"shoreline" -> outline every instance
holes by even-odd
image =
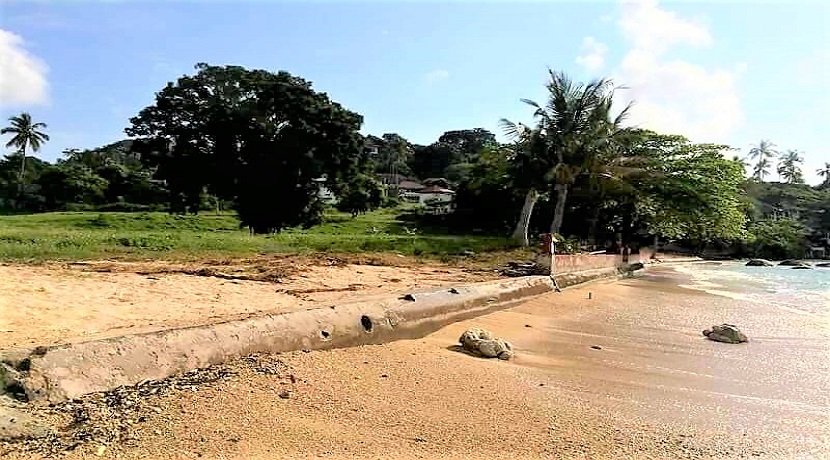
[[[824,319],[791,314],[768,305],[719,297],[677,286],[688,277],[667,266],[658,266],[635,278],[588,284],[533,298],[513,308],[444,327],[422,339],[328,351],[287,353],[273,357],[282,364],[277,374],[260,373],[242,365],[234,377],[191,390],[176,391],[147,399],[146,422],[129,425],[136,441],[110,440],[105,452],[125,458],[289,458],[469,458],[470,454],[499,458],[817,458],[830,454],[830,402],[822,389],[830,385],[830,332]],[[467,327],[484,327],[513,342],[518,357],[512,361],[487,360],[452,351],[459,335]],[[750,337],[749,345],[726,345],[707,341],[699,334],[702,329],[721,322],[737,322]],[[67,454],[69,459],[94,455],[100,444],[92,443]],[[29,453],[17,452],[9,458],[28,458]],[[51,415],[58,422],[66,416]]]

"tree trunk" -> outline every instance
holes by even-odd
[[[18,189],[19,197],[22,198],[24,190],[25,166],[25,162],[26,158],[25,153],[25,149],[21,149],[20,153],[21,155],[21,168],[18,180]]]
[[[525,246],[529,246],[528,229],[533,209],[538,199],[539,195],[537,191],[531,188],[526,195],[521,213],[511,238],[519,242]]]
[[[568,184],[555,184],[554,188],[557,197],[554,211],[554,215],[550,230],[552,234],[559,234],[563,221],[568,191]]]

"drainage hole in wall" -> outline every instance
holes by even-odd
[[[323,330],[321,331],[320,332],[321,337],[323,340],[327,340],[330,338],[330,334],[328,331],[324,330]]]
[[[373,324],[371,319],[367,316],[363,315],[360,320],[361,324],[366,332],[371,332],[373,328]]]

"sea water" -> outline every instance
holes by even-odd
[[[793,311],[811,314],[830,314],[830,268],[796,269],[787,266],[759,267],[745,266],[745,262],[701,262],[685,267],[678,267],[677,270],[689,275],[694,282],[686,287],[733,298],[767,302],[773,302],[779,306],[787,308]]]

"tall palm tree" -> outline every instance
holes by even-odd
[[[819,176],[824,178],[822,185],[830,186],[830,163],[825,162],[823,167],[816,170],[816,172]]]
[[[803,175],[801,170],[799,164],[803,163],[803,159],[800,155],[800,152],[796,150],[789,150],[786,152],[781,154],[777,169],[778,174],[786,182],[791,184],[798,183],[803,183]]]
[[[749,152],[748,158],[758,161],[755,165],[753,177],[763,182],[763,177],[769,174],[766,170],[771,166],[770,160],[780,153],[774,148],[777,146],[768,140],[761,140],[758,145],[753,145]]]
[[[530,100],[522,101],[534,108],[535,125],[533,129],[523,128],[506,120],[501,122],[506,134],[514,138],[524,135],[529,145],[528,152],[538,167],[528,172],[541,175],[544,182],[551,185],[556,195],[554,214],[550,229],[551,233],[559,233],[563,221],[568,192],[579,175],[597,173],[604,162],[618,153],[620,141],[627,131],[620,126],[630,110],[630,103],[614,118],[611,114],[615,86],[610,79],[595,80],[586,84],[574,83],[565,73],[549,70],[550,80],[547,86],[548,100],[544,106]]]
[[[49,140],[49,136],[39,130],[48,126],[44,123],[34,123],[30,114],[24,112],[17,116],[9,117],[11,125],[0,130],[0,135],[10,134],[14,135],[6,145],[7,148],[17,148],[21,158],[21,169],[19,175],[18,185],[20,193],[22,193],[25,174],[25,166],[26,152],[27,148],[33,152],[37,152],[43,144]]]

